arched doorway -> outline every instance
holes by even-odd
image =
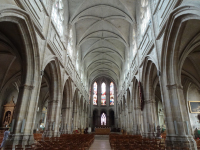
[[[115,120],[114,111],[113,110],[109,110],[109,127],[111,127],[111,131],[114,129],[115,125]]]
[[[94,128],[97,127],[98,127],[98,110],[96,109],[94,110],[93,111],[93,130],[94,132]]]

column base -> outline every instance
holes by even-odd
[[[192,136],[167,136],[166,139],[166,146],[169,147],[176,148],[174,147],[185,148],[189,148],[191,150],[197,150],[197,146],[195,141]]]
[[[33,134],[29,135],[21,134],[11,134],[8,136],[8,140],[7,138],[5,145],[3,146],[9,145],[13,145],[13,147],[14,148],[15,148],[14,146],[17,145],[24,145],[22,146],[26,145],[30,145],[33,144],[35,140],[34,139]]]
[[[60,133],[59,132],[49,131],[45,131],[43,134],[44,137],[59,137],[60,135]]]

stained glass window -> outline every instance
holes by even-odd
[[[95,82],[93,86],[93,105],[97,105],[97,83]]]
[[[101,116],[101,125],[106,125],[106,116],[104,112]]]
[[[106,105],[106,84],[103,82],[101,86],[101,105]]]
[[[112,81],[110,84],[110,105],[114,105],[114,85]]]
[[[63,23],[64,19],[63,14],[63,5],[62,0],[56,0],[56,1],[53,7],[52,12],[52,18],[53,22],[58,30],[58,31],[62,36],[63,32]]]

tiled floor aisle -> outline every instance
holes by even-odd
[[[109,142],[108,136],[95,136],[95,138],[94,142],[91,146],[89,150],[111,150],[111,148]]]

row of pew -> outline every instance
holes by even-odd
[[[45,138],[42,140],[37,141],[37,144],[35,146],[35,150],[86,150],[90,147],[94,140],[94,135],[92,134],[74,135],[73,133],[72,135],[68,134],[61,135],[61,137]]]
[[[138,135],[109,135],[109,139],[110,145],[112,150],[167,150],[190,150],[187,148],[180,148],[179,146],[177,147],[166,147],[165,144],[165,139],[154,139],[142,138],[142,136]]]
[[[53,137],[49,138],[49,137],[42,138],[42,135],[40,134],[34,134],[35,142],[33,145],[24,145],[26,146],[19,145],[15,145],[15,150],[88,150],[94,140],[94,134],[83,134],[77,135],[71,134],[73,135],[68,134],[64,134],[59,137]],[[7,145],[5,148],[5,150],[12,150],[13,148],[13,146],[11,145]]]

